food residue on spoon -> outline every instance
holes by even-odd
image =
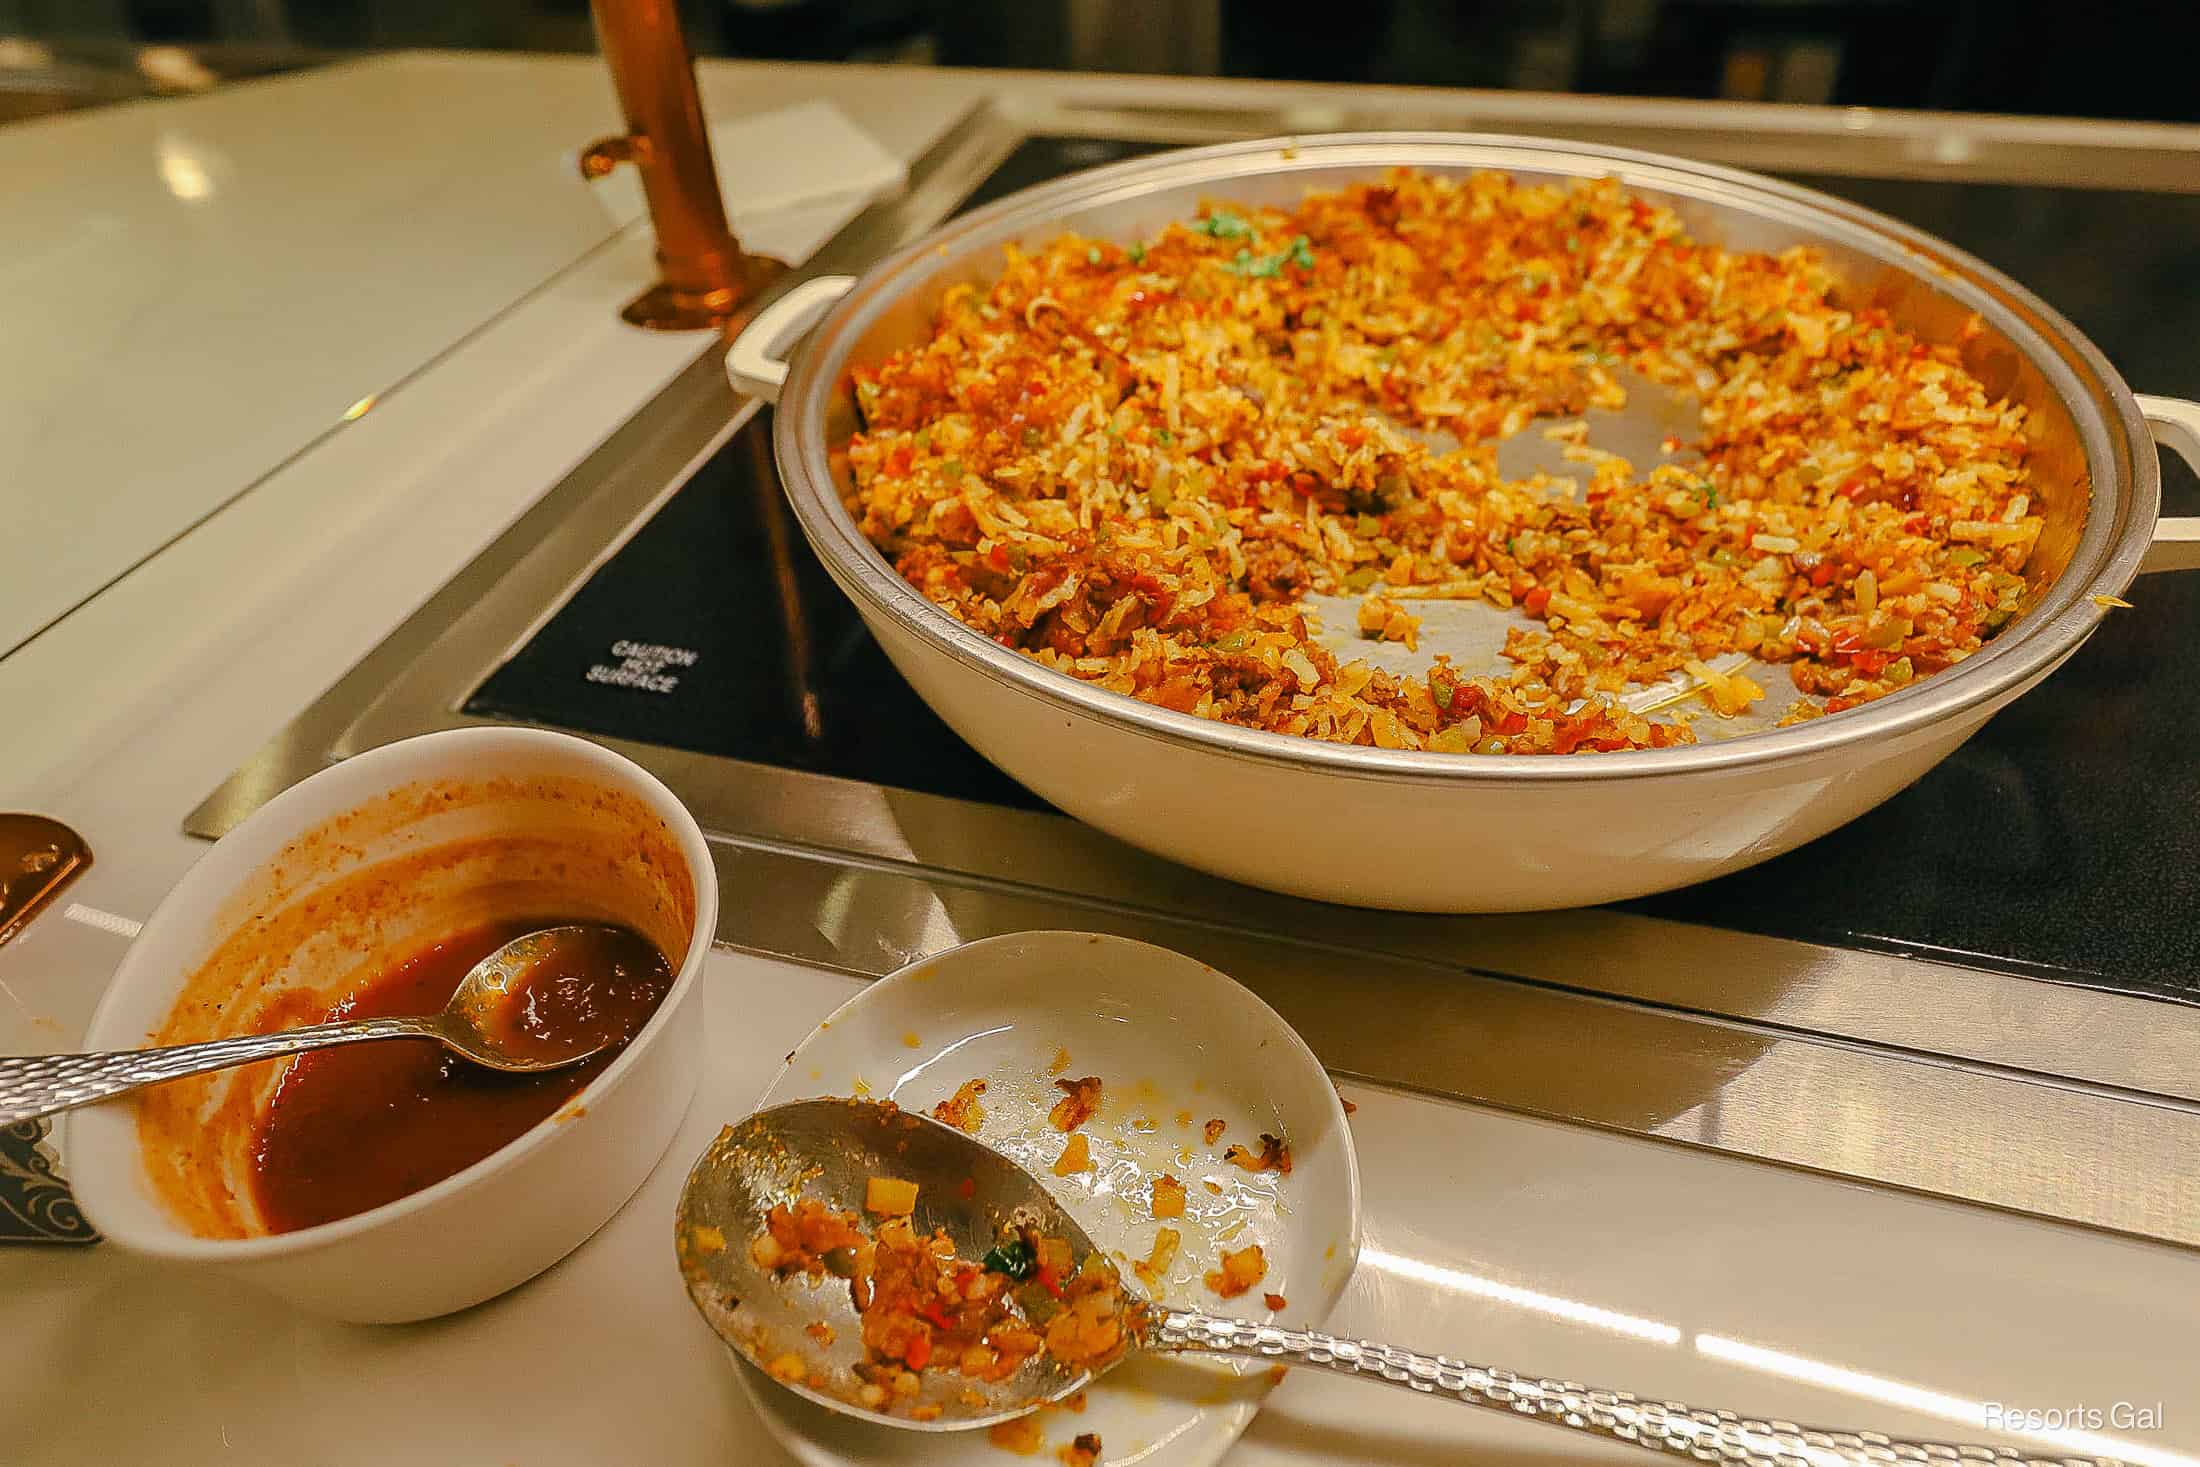
[[[906,1180],[873,1176],[867,1179],[865,1208],[867,1212],[884,1217],[906,1217],[913,1213],[919,1190],[918,1184]]]
[[[960,1259],[944,1229],[920,1236],[908,1220],[920,1188],[913,1181],[873,1176],[866,1183],[866,1210],[882,1216],[867,1238],[855,1213],[835,1211],[813,1197],[771,1207],[749,1250],[754,1263],[783,1279],[799,1272],[818,1283],[828,1274],[847,1280],[862,1327],[865,1360],[857,1366],[856,1403],[881,1412],[912,1401],[920,1394],[919,1375],[928,1369],[952,1371],[974,1381],[1004,1381],[1040,1351],[1070,1369],[1103,1369],[1128,1347],[1126,1301],[1113,1266],[1097,1253],[1078,1263],[1068,1242],[1030,1228],[1012,1229],[978,1263]],[[942,1408],[930,1403],[907,1408],[914,1419],[937,1417]]]

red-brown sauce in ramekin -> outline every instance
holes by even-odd
[[[664,955],[641,934],[619,927],[529,971],[516,1010],[519,1029],[547,1040],[572,1033],[616,1035],[613,1048],[579,1064],[532,1076],[494,1072],[457,1057],[431,1041],[400,1040],[359,1044],[302,1055],[286,1070],[259,1125],[252,1152],[253,1193],[263,1222],[271,1232],[285,1232],[345,1218],[421,1190],[489,1155],[545,1119],[604,1070],[662,1002],[675,975]],[[504,944],[552,921],[497,922],[457,932],[398,963],[326,1015],[331,1019],[439,1013],[472,966]]]

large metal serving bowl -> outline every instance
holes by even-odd
[[[1623,899],[1714,877],[1777,855],[1858,816],[1926,772],[1988,719],[2066,660],[2107,614],[2096,598],[2123,592],[2156,538],[2160,475],[2147,416],[2162,423],[2165,441],[2192,440],[2200,408],[2150,399],[2147,413],[2093,345],[2034,296],[1974,258],[1893,220],[1818,193],[1743,172],[1628,150],[1495,136],[1400,133],[1266,140],[1159,155],[1063,178],[973,212],[880,263],[828,307],[778,383],[770,354],[834,288],[818,282],[765,309],[728,358],[737,385],[778,396],[775,448],[787,494],[811,544],[904,676],[957,732],[1004,770],[1060,808],[1127,841],[1201,869],[1274,890],[1360,905],[1423,911],[1520,911]],[[1402,165],[1447,176],[1498,169],[1529,183],[1611,176],[1641,196],[1672,207],[1697,238],[1740,251],[1813,245],[1841,278],[1844,305],[1878,304],[1928,341],[1956,341],[1973,315],[1985,325],[1962,352],[1989,392],[2025,405],[2034,436],[2034,505],[2046,518],[2022,615],[1975,657],[1876,702],[1800,725],[1662,750],[1559,757],[1464,756],[1325,743],[1224,725],[1123,697],[1049,670],[965,627],[906,584],[849,519],[831,452],[857,429],[848,370],[928,338],[937,300],[951,284],[992,279],[1006,244],[1038,245],[1064,230],[1130,243],[1216,199],[1290,207],[1308,190],[1339,187]],[[2166,521],[2165,539],[2191,539],[2192,525]]]

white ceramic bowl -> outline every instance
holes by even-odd
[[[1089,932],[1033,931],[980,940],[916,961],[854,996],[794,1050],[758,1108],[819,1096],[866,1093],[926,1112],[971,1077],[988,1080],[977,1138],[1028,1168],[1101,1247],[1145,1259],[1160,1225],[1150,1215],[1153,1176],[1171,1172],[1188,1186],[1187,1214],[1169,1221],[1182,1242],[1161,1289],[1164,1299],[1241,1317],[1312,1327],[1325,1319],[1349,1280],[1359,1252],[1359,1187],[1352,1138],[1340,1098],[1311,1050],[1272,1008],[1231,978],[1185,954],[1122,938]],[[1156,1467],[1212,1467],[1244,1431],[1273,1382],[1266,1371],[1204,1359],[1150,1357],[1129,1361],[1089,1389],[1087,1410],[1041,1417],[1049,1450],[1086,1431],[1102,1436],[1104,1461]],[[728,1351],[753,1402],[781,1444],[806,1467],[983,1467],[1016,1461],[977,1432],[914,1433],[839,1415],[773,1383]],[[1067,1178],[1052,1173],[1066,1140],[1048,1124],[1057,1062],[1066,1077],[1098,1075],[1105,1083],[1099,1110],[1084,1126],[1093,1166]],[[1270,1270],[1259,1289],[1225,1302],[1200,1284],[1221,1248],[1264,1247]],[[1246,1172],[1219,1159],[1231,1141],[1256,1145],[1262,1130],[1286,1136],[1296,1159],[1290,1177]],[[1206,1119],[1226,1121],[1221,1142],[1205,1141]],[[1269,1311],[1263,1295],[1283,1294],[1286,1308]]]
[[[663,1154],[691,1099],[701,1070],[700,977],[716,925],[717,885],[701,829],[666,787],[631,761],[586,741],[545,731],[477,728],[416,737],[346,760],[278,796],[216,845],[162,902],[126,955],[91,1022],[86,1049],[128,1048],[297,1023],[385,971],[391,957],[461,926],[502,918],[566,915],[620,919],[651,936],[679,968],[663,1005],[621,1055],[554,1115],[487,1157],[422,1191],[346,1219],[276,1235],[261,1227],[243,1182],[250,1120],[279,1075],[278,1062],[177,1085],[153,1113],[193,1151],[141,1143],[140,1104],[127,1098],[65,1116],[60,1140],[78,1200],[109,1241],[135,1253],[231,1273],[316,1313],[359,1322],[414,1321],[467,1307],[528,1281],[579,1245],[626,1203]],[[283,994],[309,1011],[277,1019]],[[175,1165],[183,1154],[213,1156],[214,1164]]]

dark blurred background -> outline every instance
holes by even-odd
[[[2200,50],[2200,4],[2192,0],[2116,0],[2084,7],[2059,0],[1222,0],[688,0],[683,9],[699,55],[1214,75],[2200,121],[2200,96],[2187,59]],[[151,90],[189,90],[216,78],[277,70],[348,52],[406,47],[584,51],[593,45],[585,0],[0,0],[0,92],[10,71],[80,67],[88,76],[116,56]],[[138,55],[165,46],[148,67]]]

